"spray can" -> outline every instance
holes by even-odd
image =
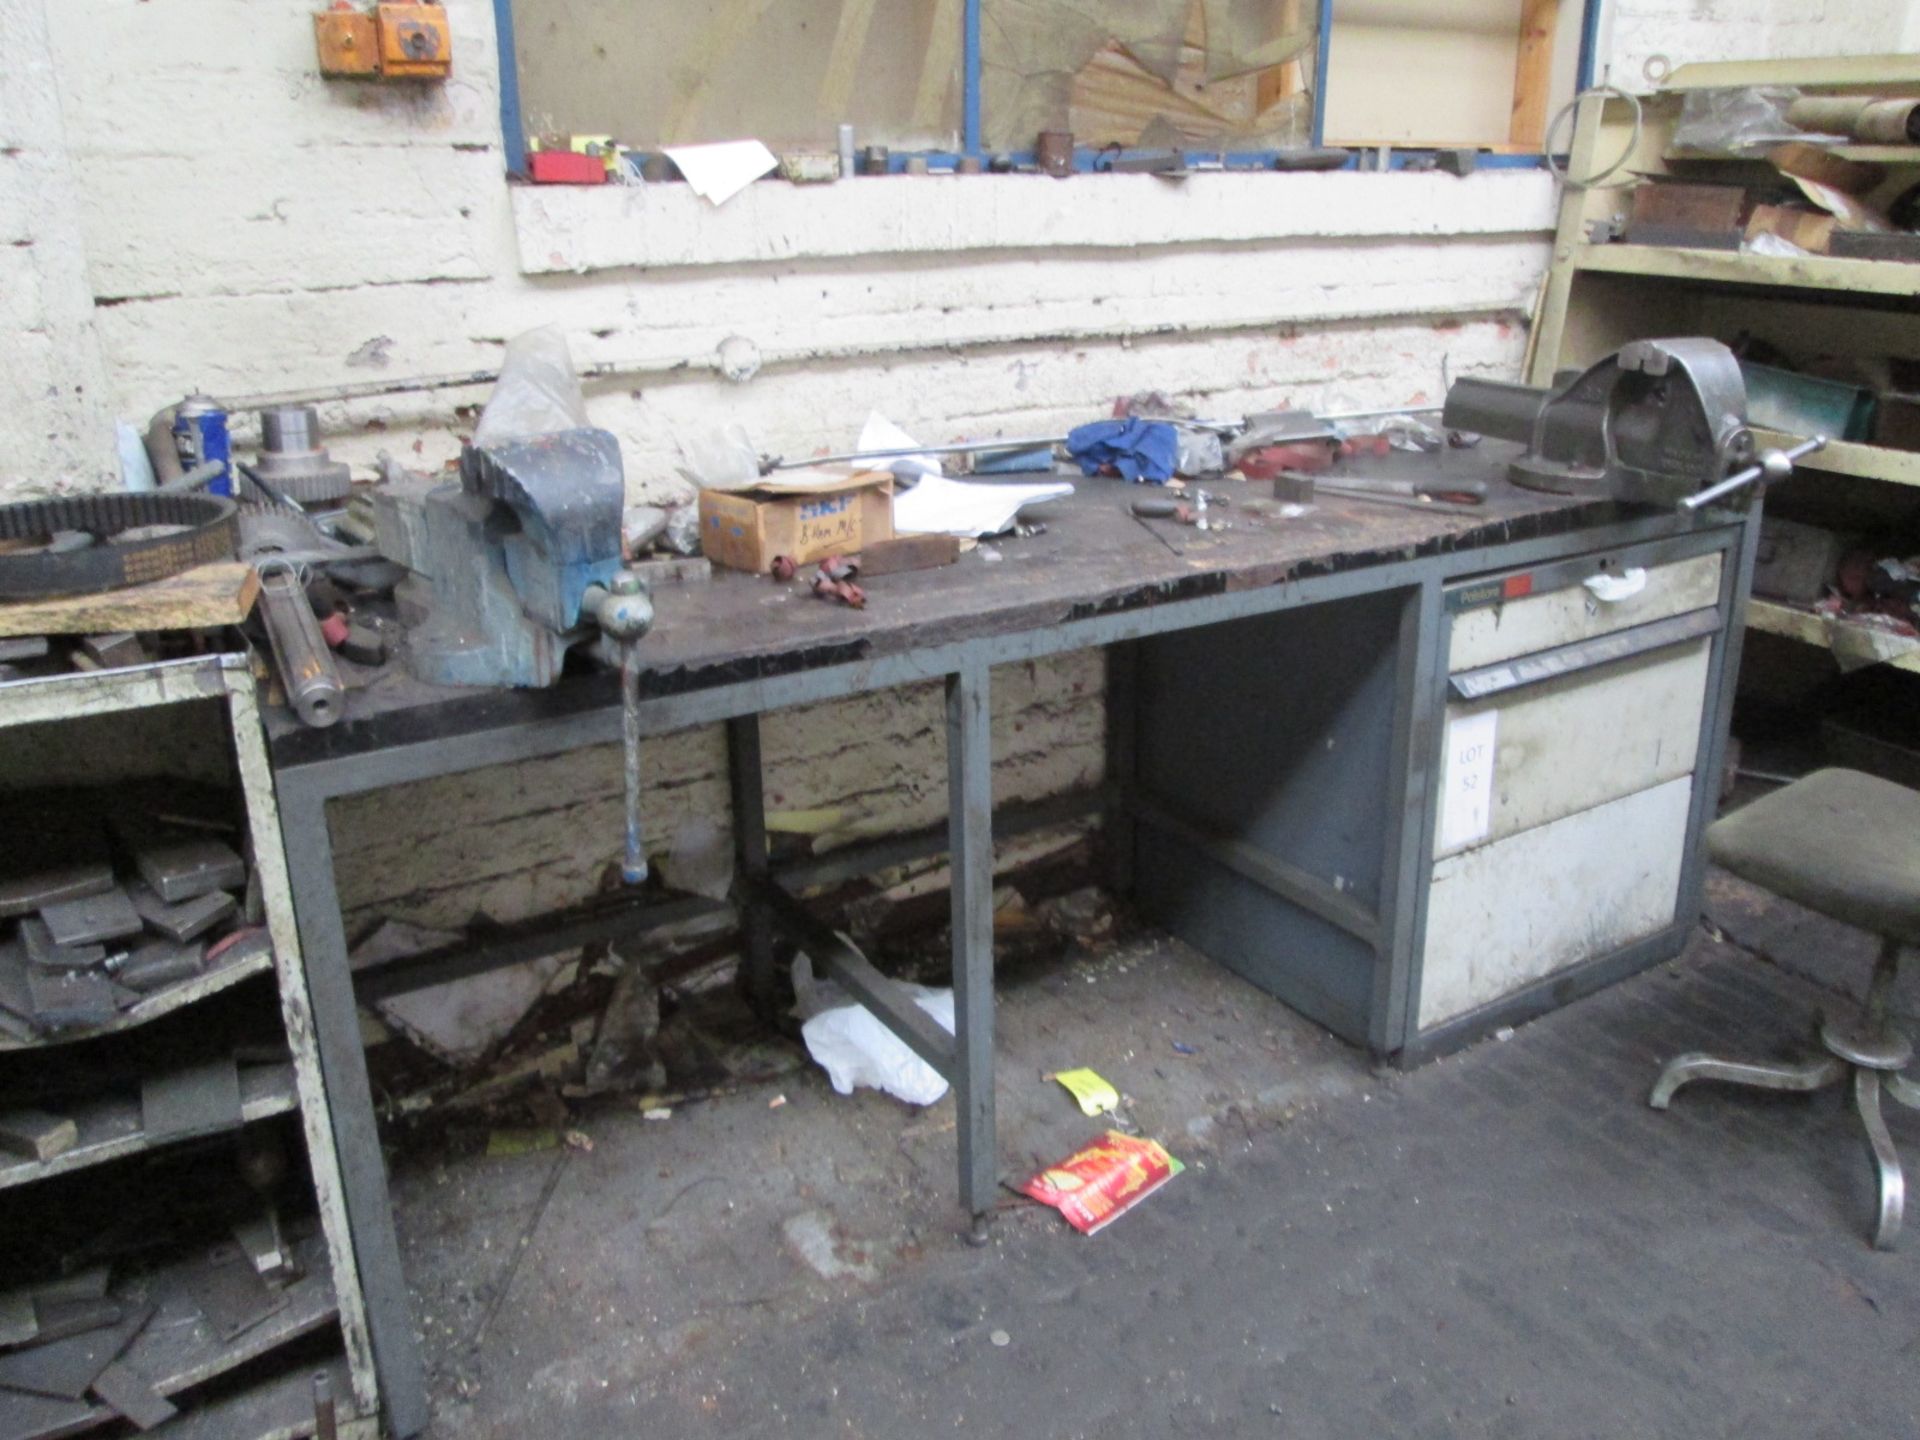
[[[204,395],[192,395],[183,400],[176,408],[172,433],[183,469],[190,469],[207,462],[218,462],[223,469],[204,487],[211,494],[229,495],[233,493],[228,415],[214,399]]]

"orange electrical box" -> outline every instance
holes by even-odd
[[[416,79],[443,79],[451,73],[451,35],[445,7],[436,4],[382,3],[376,7],[381,75],[385,78]]]
[[[317,49],[321,73],[327,77],[372,78],[380,74],[380,56],[376,22],[373,16],[342,4],[314,15]]]

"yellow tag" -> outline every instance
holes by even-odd
[[[1082,1068],[1055,1073],[1052,1078],[1062,1084],[1075,1098],[1084,1114],[1091,1117],[1102,1115],[1118,1107],[1120,1097],[1113,1086],[1091,1069]]]

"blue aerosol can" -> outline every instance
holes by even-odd
[[[217,462],[222,469],[204,488],[210,493],[227,496],[233,493],[230,438],[227,413],[213,398],[203,395],[192,395],[180,402],[176,409],[172,433],[183,470],[189,470],[208,462]]]

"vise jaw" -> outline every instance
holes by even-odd
[[[1449,391],[1442,421],[1449,428],[1525,443],[1527,451],[1510,465],[1509,476],[1516,484],[1538,490],[1670,507],[1754,461],[1755,440],[1747,425],[1745,384],[1733,353],[1717,341],[1699,338],[1636,341],[1550,390],[1471,378],[1458,380]]]
[[[422,493],[395,492],[376,507],[382,551],[414,572],[397,590],[407,635],[401,654],[410,674],[438,685],[548,686],[558,679],[568,648],[599,633],[584,605],[589,587],[606,587],[621,567],[621,520],[624,503],[623,469],[616,437],[599,429],[578,428],[462,450],[459,483],[438,485]]]

